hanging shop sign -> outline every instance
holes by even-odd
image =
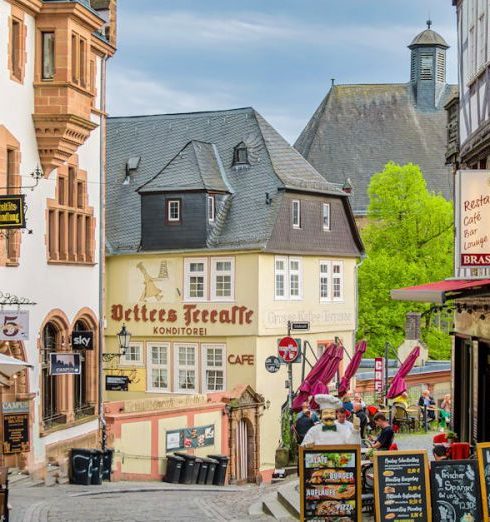
[[[5,402],[1,403],[2,411],[4,415],[12,414],[25,413],[29,413],[29,401],[14,401],[12,402]]]
[[[477,444],[477,454],[479,470],[479,476],[483,501],[483,520],[489,520],[490,516],[490,442]]]
[[[55,352],[49,354],[50,358],[50,375],[64,375],[68,374],[79,375],[81,374],[80,353],[67,353]]]
[[[200,427],[186,428],[178,430],[166,431],[166,451],[196,448],[208,446],[214,446],[215,436],[215,425],[209,425]]]
[[[375,357],[374,378],[374,386],[375,392],[379,394],[383,392],[385,384],[384,381],[384,363],[385,361],[383,357]]]
[[[431,479],[431,490],[433,522],[463,521],[470,520],[482,520],[481,499],[476,460],[449,460],[447,461],[438,461],[431,463],[430,475]]]
[[[279,340],[278,347],[278,357],[286,363],[290,363],[294,362],[297,358],[300,351],[298,342],[294,338],[287,336]]]
[[[129,381],[130,383],[129,377],[127,376],[105,375],[105,391],[128,391]]]
[[[362,518],[361,493],[361,475],[360,446],[317,446],[310,448],[299,447],[300,489],[300,508],[302,521],[315,520],[345,520],[361,522]]]
[[[279,371],[281,365],[281,361],[278,357],[274,356],[270,356],[266,358],[265,362],[265,366],[266,370],[270,373],[275,373]]]
[[[4,415],[3,420],[3,430],[4,434],[3,441],[3,454],[15,454],[30,451],[29,432],[29,415],[26,413],[21,413],[19,414],[12,414]]]
[[[475,267],[490,266],[490,170],[466,170],[458,172],[457,177],[456,205],[457,219],[457,233],[459,237],[459,259],[461,267]]]
[[[390,451],[376,452],[374,456],[374,488],[376,520],[395,520],[399,521],[415,519],[422,522],[432,522],[429,484],[429,478],[427,453],[423,451]]]
[[[0,195],[0,229],[17,229],[26,227],[25,216],[25,195]]]
[[[29,311],[13,310],[0,310],[0,341],[11,340],[15,340],[24,341],[29,340]]]
[[[72,349],[85,349],[92,350],[94,349],[93,342],[93,331],[73,331],[71,336],[72,344]]]

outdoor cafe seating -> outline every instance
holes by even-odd
[[[416,419],[410,415],[408,411],[401,404],[395,403],[392,408],[392,412],[393,426],[399,428],[395,431],[402,431],[402,432],[406,430],[411,431],[415,431],[416,427]]]
[[[442,445],[446,447],[447,453],[447,457],[452,460],[460,460],[469,459],[471,452],[471,445],[465,442],[461,443],[455,442],[449,443],[446,433],[439,433],[433,437],[433,441],[434,445]]]

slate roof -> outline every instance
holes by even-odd
[[[457,91],[457,86],[447,84],[435,110],[419,110],[416,106],[411,84],[366,84],[362,85],[336,85],[332,87],[298,138],[294,146],[318,172],[331,182],[342,184],[350,177],[353,186],[351,204],[356,215],[365,215],[369,203],[367,189],[371,176],[382,169],[389,160],[403,164],[411,162],[420,165],[430,190],[441,194],[447,199],[452,199],[452,178],[449,167],[445,165],[446,135],[447,117],[443,106]]]
[[[236,249],[265,248],[270,237],[285,190],[321,193],[349,199],[338,186],[327,181],[251,107],[231,110],[195,113],[109,118],[107,126],[107,242],[109,253],[130,253],[139,250],[141,237],[141,197],[137,190],[181,189],[182,184],[199,188],[218,188],[229,193],[217,211],[217,224],[208,242],[209,248],[224,249]],[[248,150],[249,165],[232,166],[234,147],[244,141]],[[124,184],[127,160],[133,156],[141,157],[138,169],[130,172],[130,184]],[[272,204],[266,204],[266,192],[272,199]],[[353,222],[353,234],[358,234]]]
[[[411,49],[414,46],[418,46],[423,45],[432,46],[436,45],[441,46],[445,48],[449,48],[449,46],[442,36],[436,32],[430,29],[426,29],[420,33],[416,36],[408,47]]]

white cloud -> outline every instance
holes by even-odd
[[[111,116],[121,115],[152,114],[199,111],[225,108],[234,106],[233,97],[228,93],[232,92],[232,88],[222,84],[211,84],[207,82],[204,87],[196,88],[189,90],[171,85],[157,78],[151,78],[143,72],[135,69],[125,69],[117,67],[111,67],[108,76],[108,109]]]

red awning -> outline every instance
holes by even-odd
[[[468,289],[474,290],[480,287],[489,286],[488,290],[490,291],[490,279],[481,279],[479,280],[446,280],[415,286],[392,290],[390,294],[393,300],[406,301],[433,302],[431,303],[443,304],[447,299],[459,297],[463,297],[464,291]]]

